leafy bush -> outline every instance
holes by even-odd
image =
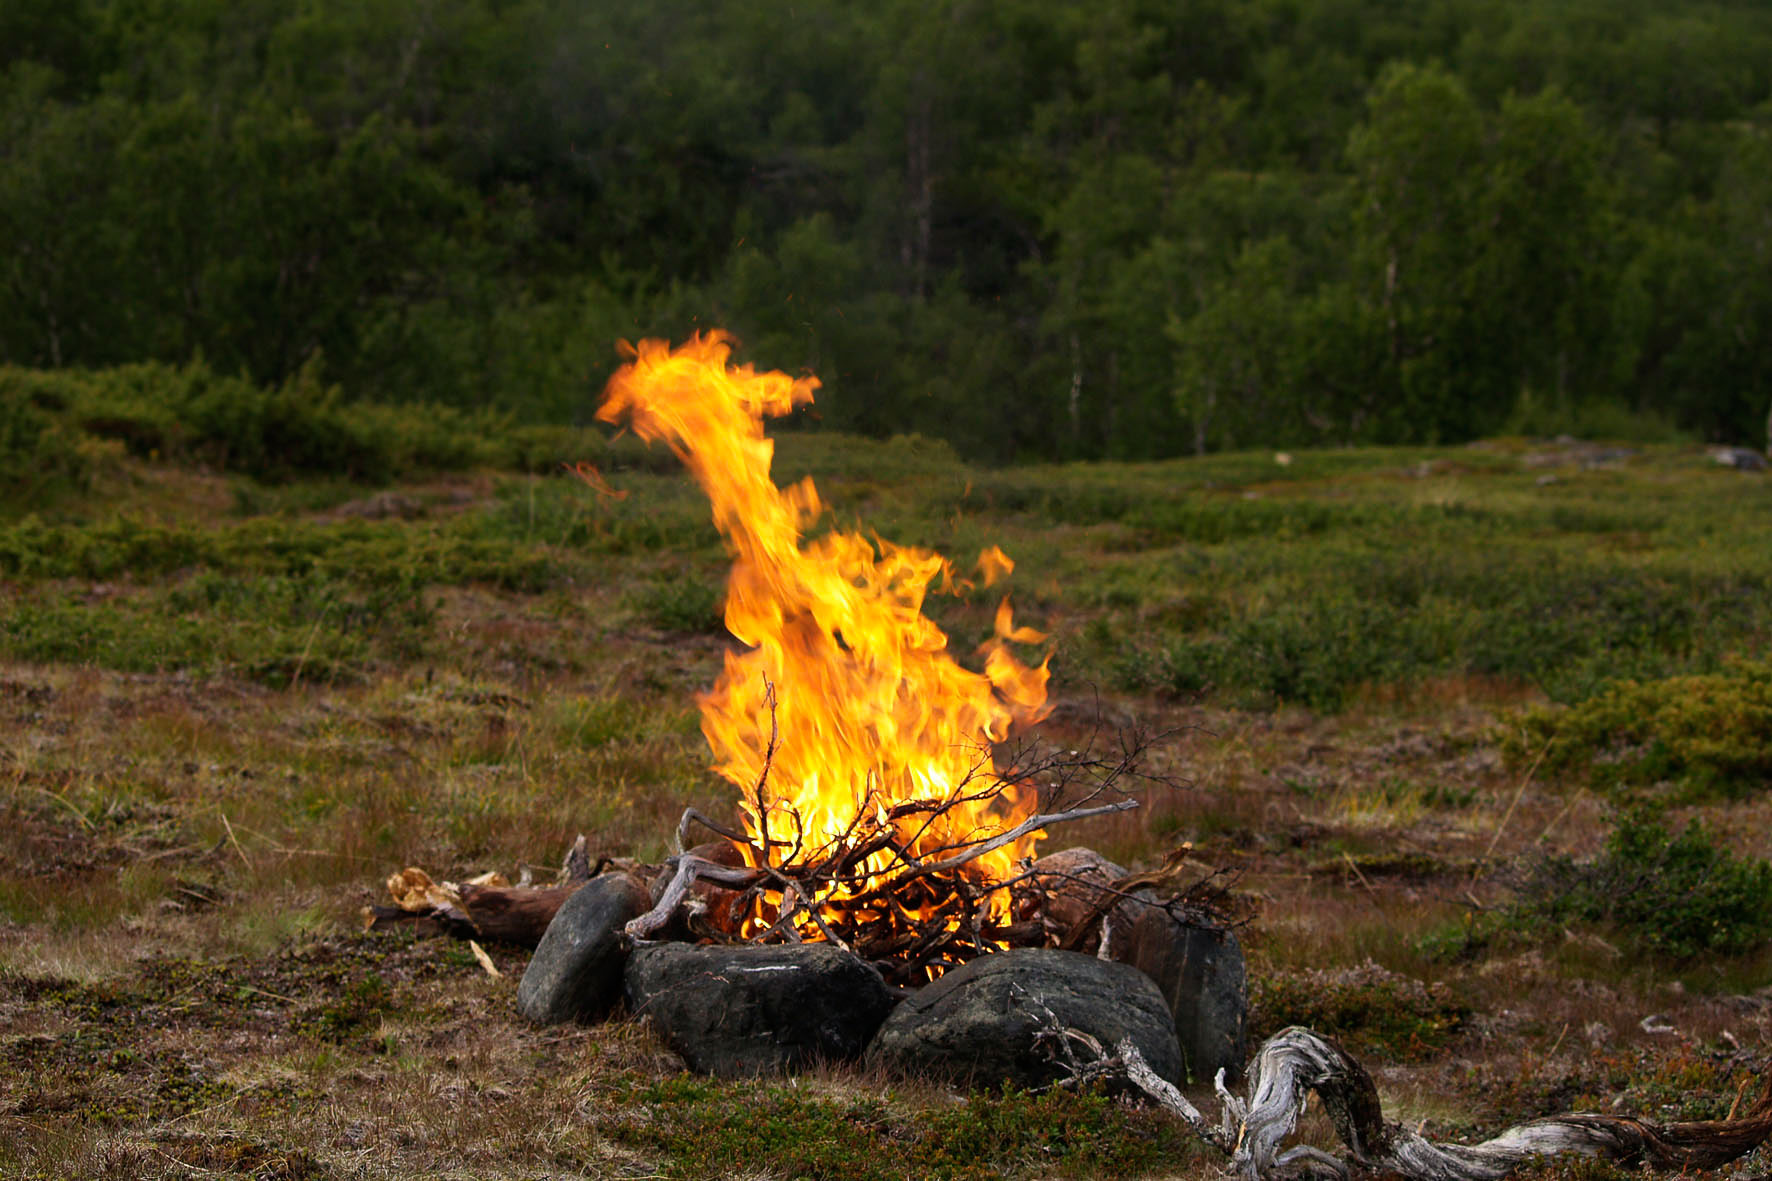
[[[1526,925],[1580,920],[1608,924],[1646,950],[1682,960],[1702,954],[1741,954],[1772,940],[1772,862],[1738,857],[1716,843],[1715,836],[1696,820],[1673,836],[1650,809],[1635,809],[1620,817],[1603,853],[1592,861],[1578,862],[1567,856],[1550,857],[1538,865],[1523,886],[1517,920]]]
[[[503,416],[423,404],[390,405],[345,399],[339,387],[324,384],[315,361],[277,389],[260,388],[244,378],[221,376],[200,360],[181,366],[145,362],[89,372],[0,369],[0,389],[6,409],[0,411],[0,461],[8,469],[44,471],[51,444],[62,463],[77,461],[80,434],[116,441],[137,457],[203,463],[273,483],[315,473],[374,483],[417,474],[488,467],[535,471],[594,455],[604,444],[592,432],[560,427],[515,427]]]
[[[57,484],[84,486],[90,473],[90,454],[80,446],[80,437],[52,414],[58,400],[52,396],[38,397],[31,371],[0,367],[0,489],[13,504],[40,500]]]
[[[1569,708],[1540,707],[1524,711],[1502,735],[1504,751],[1515,765],[1524,766],[1541,755],[1548,771],[1584,775],[1599,786],[1622,790],[1671,783],[1680,797],[1741,796],[1772,785],[1772,661],[1736,661],[1720,672],[1646,681],[1623,681]]]

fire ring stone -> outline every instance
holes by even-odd
[[[1028,949],[983,956],[949,973],[900,1004],[883,1025],[868,1050],[868,1060],[906,1074],[936,1076],[964,1085],[1040,1086],[1063,1078],[1067,1072],[1036,1041],[1036,1035],[1053,1024],[1092,1035],[1110,1053],[1120,1040],[1130,1037],[1154,1071],[1171,1082],[1183,1081],[1185,1068],[1169,1008],[1156,984],[1137,968],[1062,950]]]
[[[859,1057],[896,1001],[876,969],[831,944],[707,946],[666,943],[636,949],[630,958],[625,978],[628,1006],[635,1015],[648,1018],[665,1042],[694,1070],[724,1077],[742,1077],[795,1070],[819,1061],[840,1061]]]
[[[520,982],[517,998],[518,1013],[542,1025],[574,1021],[590,1022],[603,1018],[621,997],[626,950],[620,930],[627,921],[645,912],[651,902],[645,886],[626,873],[609,873],[591,880],[568,897],[546,930]]]

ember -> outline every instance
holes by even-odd
[[[744,864],[724,867],[687,857],[659,910],[630,930],[641,935],[665,918],[697,878],[731,888],[705,916],[714,933],[760,942],[822,939],[843,944],[910,984],[1016,940],[1007,886],[1048,823],[1131,806],[1131,801],[1041,817],[1029,773],[994,766],[991,746],[1044,713],[1048,668],[1017,662],[1007,644],[1040,642],[1044,636],[1014,624],[1007,598],[1000,605],[981,674],[962,668],[949,653],[947,636],[921,612],[931,585],[952,586],[957,572],[938,554],[835,530],[807,540],[822,507],[810,478],[783,490],[770,479],[773,446],[762,422],[810,401],[818,381],[730,366],[728,338],[712,332],[673,351],[662,341],[641,341],[633,361],[612,378],[599,418],[630,423],[640,438],[668,443],[704,488],[733,561],[724,610],[726,627],[748,650],[729,654],[715,687],[701,699],[702,725],[719,773],[740,789],[743,833],[701,821],[733,842]],[[994,546],[978,559],[986,585],[1014,567]]]

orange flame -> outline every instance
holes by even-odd
[[[775,866],[812,864],[835,851],[861,827],[891,828],[904,855],[922,862],[945,859],[1003,833],[1033,813],[1032,794],[1002,780],[991,761],[990,744],[1006,739],[1011,725],[1042,714],[1049,669],[1021,665],[1003,641],[1038,642],[1040,633],[1015,628],[1005,599],[980,674],[963,669],[949,654],[947,637],[921,610],[932,580],[953,576],[941,555],[839,531],[803,539],[822,507],[810,477],[784,490],[770,480],[773,447],[761,422],[810,401],[819,382],[729,365],[730,339],[716,331],[672,351],[664,341],[641,341],[632,360],[611,379],[598,418],[612,423],[626,415],[640,438],[666,441],[708,493],[715,521],[734,560],[724,608],[726,628],[749,649],[728,654],[715,687],[701,698],[702,726],[720,774],[740,788],[746,830]],[[1035,831],[965,865],[964,873],[985,888],[1009,877],[1040,835]],[[1012,569],[1009,559],[993,546],[979,560],[987,584]],[[879,850],[858,867],[868,875],[885,872],[898,854]],[[1005,915],[1008,901],[997,891],[988,918]],[[751,919],[751,933],[777,916],[762,912]],[[801,934],[817,939],[817,928],[806,921]],[[835,896],[817,900],[828,908],[845,900]]]

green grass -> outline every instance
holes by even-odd
[[[1766,482],[1715,469],[1697,448],[1646,447],[1622,464],[1590,470],[1517,441],[1463,449],[1365,449],[1299,453],[1283,465],[1266,452],[1157,463],[971,469],[942,444],[913,437],[882,442],[791,430],[778,439],[777,478],[815,477],[830,511],[822,527],[864,528],[895,542],[939,549],[963,569],[985,545],[1001,544],[1019,563],[1009,589],[1022,610],[1051,624],[1060,666],[1073,678],[1113,689],[1260,707],[1344,708],[1366,696],[1445,678],[1483,679],[1578,703],[1622,680],[1713,674],[1731,654],[1762,651],[1772,631],[1772,493]],[[243,432],[258,440],[298,406],[316,439],[383,439],[398,455],[372,469],[330,463],[359,482],[286,483],[293,471],[231,461],[234,514],[199,522],[187,512],[133,512],[127,482],[102,481],[56,510],[0,526],[0,575],[26,585],[55,580],[177,580],[199,574],[329,580],[350,587],[486,586],[523,593],[618,582],[624,609],[662,632],[716,633],[721,549],[702,497],[666,450],[589,434],[554,438],[566,458],[599,467],[603,488],[576,479],[551,459],[520,478],[494,478],[463,505],[420,494],[399,502],[412,519],[359,520],[330,510],[372,481],[444,470],[523,466],[512,452],[534,445],[488,422],[353,406],[350,430],[330,401],[245,393],[206,371],[148,367],[91,375],[3,375],[24,393],[7,438],[19,463],[38,447],[63,458],[69,431],[90,430],[146,456],[202,457],[201,439]],[[205,645],[174,634],[125,643],[102,639],[135,621],[42,606],[14,609],[7,650],[20,659],[90,658],[116,668],[239,667],[222,640]],[[929,608],[968,647],[983,633],[989,594],[976,590]],[[229,618],[278,626],[276,594],[229,606]],[[216,609],[173,613],[200,622],[223,613]],[[345,668],[366,658],[340,650],[334,662]],[[260,647],[262,637],[243,634],[234,647]],[[226,456],[258,454],[236,439]]]

